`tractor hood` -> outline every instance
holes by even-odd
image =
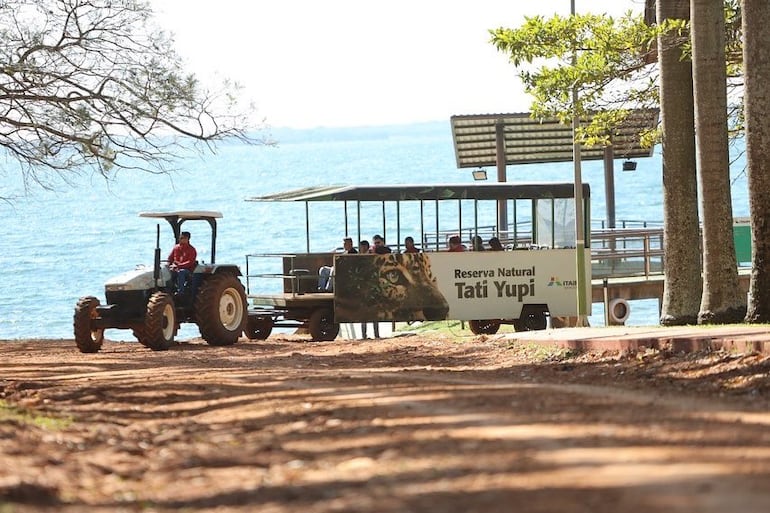
[[[156,287],[153,281],[153,267],[140,264],[134,269],[108,279],[105,284],[105,290],[110,291],[150,290]],[[166,268],[161,268],[161,282],[166,284],[171,278],[171,272]]]

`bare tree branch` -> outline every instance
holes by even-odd
[[[96,170],[107,178],[117,169],[136,169],[155,173],[170,171],[170,165],[183,148],[198,146],[199,150],[213,150],[216,141],[233,138],[252,144],[270,144],[265,138],[257,136],[265,127],[262,121],[254,121],[254,106],[243,104],[238,85],[228,81],[214,90],[205,89],[195,76],[185,72],[180,58],[173,48],[173,39],[153,26],[151,8],[142,0],[0,0],[0,147],[21,164],[26,179],[35,180],[43,172],[62,174]]]

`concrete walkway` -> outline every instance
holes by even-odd
[[[523,342],[588,351],[605,350],[615,351],[622,350],[666,349],[676,352],[690,352],[706,350],[724,350],[745,353],[757,352],[770,355],[770,325],[727,325],[725,326],[695,326],[673,327],[651,326],[620,326],[598,327],[564,328],[506,334],[504,338]]]

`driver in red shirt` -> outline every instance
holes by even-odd
[[[191,234],[187,231],[182,231],[178,242],[174,247],[168,257],[169,267],[171,271],[176,273],[177,285],[177,291],[180,295],[184,295],[187,290],[187,285],[197,265],[197,251],[189,242]]]

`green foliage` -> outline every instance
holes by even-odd
[[[42,415],[34,412],[9,405],[4,401],[0,400],[0,422],[13,422],[24,425],[29,425],[51,430],[63,429],[72,424],[72,419],[68,418],[58,418]]]
[[[580,14],[565,17],[557,15],[547,19],[540,16],[525,18],[525,24],[515,29],[501,28],[490,30],[491,42],[498,50],[508,55],[510,61],[518,70],[526,92],[533,96],[531,110],[533,117],[557,117],[567,125],[574,116],[585,119],[588,114],[594,114],[592,123],[581,123],[576,135],[578,141],[589,146],[609,144],[613,130],[633,108],[656,108],[659,104],[659,93],[657,59],[657,40],[664,33],[668,42],[682,49],[682,59],[690,59],[689,24],[684,20],[666,20],[663,24],[650,26],[645,23],[642,16],[629,12],[618,19],[606,15]],[[741,58],[740,8],[738,0],[725,0],[728,54],[728,76],[736,76],[742,65]],[[657,130],[640,133],[641,142],[650,147],[659,140]],[[732,118],[740,121],[739,113]]]
[[[743,70],[742,39],[742,15],[739,0],[724,0],[726,58],[727,76],[733,78],[742,76]],[[681,46],[683,52],[682,59],[691,59],[691,42],[689,38],[690,32],[689,22],[682,20],[666,20],[666,22],[657,28],[658,33],[673,34],[675,43]]]
[[[743,59],[743,50],[742,43],[743,39],[742,28],[742,17],[740,4],[739,0],[725,0],[724,4],[725,18],[725,29],[726,51],[728,70],[727,77],[736,77],[742,75]]]
[[[463,330],[463,326],[461,321],[448,320],[444,321],[421,321],[413,323],[397,323],[395,332],[405,332],[419,334],[429,334],[433,333],[438,334],[456,336],[466,336],[471,333]]]
[[[604,15],[586,14],[567,17],[557,16],[547,19],[540,17],[525,18],[525,24],[517,29],[500,28],[490,31],[491,41],[498,50],[508,54],[511,63],[518,67],[527,92],[534,96],[533,116],[559,116],[565,123],[575,114],[582,117],[589,113],[610,108],[624,109],[647,106],[642,104],[650,96],[650,89],[656,87],[655,81],[649,79],[650,70],[647,63],[654,54],[655,29],[646,25],[641,17],[629,13],[618,20]],[[576,87],[579,91],[579,102],[573,106],[572,91]],[[540,61],[544,61],[539,67],[534,65]],[[631,104],[629,98],[636,100]]]

